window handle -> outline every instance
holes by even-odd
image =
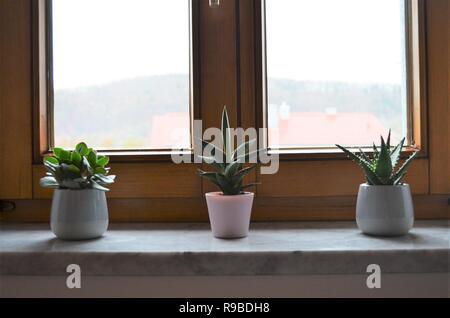
[[[220,0],[209,0],[209,6],[212,8],[218,8],[220,5]]]
[[[0,200],[0,212],[6,212],[13,211],[15,208],[15,203],[11,201]]]

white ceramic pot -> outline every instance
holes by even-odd
[[[413,204],[409,184],[390,186],[377,186],[361,184],[359,188],[356,210],[356,219],[359,229],[366,234],[385,236],[396,236],[406,234],[413,227],[414,219]]]
[[[239,238],[248,236],[252,206],[253,203],[254,193],[248,192],[238,195],[225,195],[221,192],[211,192],[205,194],[207,203],[210,222],[213,235],[218,238]]]
[[[51,229],[55,235],[59,238],[67,240],[80,240],[96,238],[102,236],[107,229],[108,225],[108,212],[105,192],[94,189],[75,190],[65,189],[56,189],[53,197],[51,213]]]

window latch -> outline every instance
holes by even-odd
[[[0,212],[9,212],[14,210],[16,206],[14,202],[10,201],[0,200]]]
[[[209,6],[212,8],[216,8],[220,6],[220,0],[209,0]]]

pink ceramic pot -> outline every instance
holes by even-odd
[[[205,194],[208,208],[209,217],[213,235],[218,238],[239,238],[248,236],[252,205],[254,196],[254,193],[248,192],[238,195],[225,195],[221,192],[211,192]]]

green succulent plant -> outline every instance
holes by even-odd
[[[204,146],[210,147],[212,156],[210,157],[200,156],[205,163],[212,167],[215,171],[205,171],[198,169],[199,176],[208,180],[221,189],[224,195],[237,195],[242,194],[244,189],[256,185],[256,183],[247,184],[243,184],[243,178],[256,167],[256,163],[248,166],[244,166],[245,162],[258,151],[250,152],[250,148],[256,142],[255,138],[239,145],[234,149],[233,148],[228,114],[225,106],[222,113],[221,125],[222,147],[219,147],[209,142],[204,142]]]
[[[358,164],[363,169],[366,179],[368,185],[399,185],[403,184],[402,180],[406,175],[408,167],[417,154],[417,151],[413,153],[410,157],[405,160],[403,164],[397,170],[401,152],[405,141],[405,137],[395,147],[391,148],[390,143],[391,132],[390,130],[386,142],[381,135],[381,145],[379,150],[373,143],[373,152],[372,156],[359,149],[359,154],[354,153],[340,145],[335,145],[339,148],[352,160]]]
[[[64,189],[97,189],[103,191],[109,191],[108,186],[115,182],[115,175],[108,175],[110,168],[106,167],[109,161],[108,156],[98,155],[96,151],[89,147],[83,142],[77,145],[73,151],[65,150],[61,148],[53,148],[53,156],[48,156],[44,158],[44,165],[47,171],[46,176],[40,179],[40,185],[45,188]]]

